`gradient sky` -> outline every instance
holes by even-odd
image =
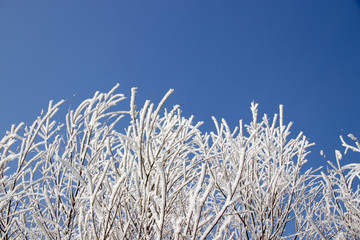
[[[66,99],[65,109],[93,95],[95,91],[107,91],[120,82],[120,90],[129,97],[131,87],[138,86],[138,105],[142,105],[144,100],[150,98],[157,103],[170,87],[176,90],[167,105],[181,104],[184,116],[194,115],[196,120],[206,122],[201,130],[210,131],[213,127],[210,117],[225,118],[233,128],[241,118],[247,122],[251,121],[250,102],[259,102],[260,112],[271,116],[278,111],[278,104],[284,104],[286,122],[294,121],[293,133],[303,131],[309,140],[317,144],[312,150],[310,157],[313,166],[322,165],[326,162],[318,155],[321,148],[332,160],[334,148],[340,148],[339,135],[351,132],[360,137],[360,3],[354,0],[273,0],[200,1],[179,0],[163,1],[97,0],[0,0],[0,133],[2,137],[13,123],[23,122],[30,124],[51,99],[55,100]],[[59,120],[64,119],[64,115],[60,115]]]

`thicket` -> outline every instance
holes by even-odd
[[[118,85],[107,93],[96,93],[93,98],[85,100],[75,109],[68,112],[63,123],[54,120],[55,115],[63,101],[55,104],[50,101],[48,108],[29,127],[23,124],[13,125],[0,142],[0,239],[360,239],[360,192],[359,188],[360,164],[356,163],[341,166],[342,153],[336,150],[336,161],[328,163],[327,169],[307,169],[306,158],[312,145],[301,132],[290,139],[291,123],[283,124],[283,108],[270,119],[267,115],[258,117],[258,104],[251,104],[252,122],[245,125],[241,120],[237,129],[230,129],[225,120],[218,121],[213,117],[216,132],[202,133],[199,129],[202,123],[194,123],[192,118],[182,117],[179,105],[167,110],[162,107],[172,91],[168,92],[157,106],[147,100],[141,109],[135,104],[136,88],[132,89],[129,109],[119,110],[116,104],[125,99],[124,95],[115,93]],[[360,142],[350,134],[353,145],[349,144],[341,137],[345,152],[349,150],[360,152]],[[130,120],[128,127],[120,131],[117,122]]]

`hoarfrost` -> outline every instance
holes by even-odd
[[[141,108],[136,105],[136,88],[131,89],[130,108],[118,111],[116,104],[125,99],[124,94],[115,94],[118,84],[107,93],[96,92],[93,98],[85,100],[75,109],[66,114],[64,130],[53,118],[63,101],[55,104],[51,101],[48,108],[30,126],[14,125],[0,141],[0,235],[2,239],[253,239],[358,239],[360,226],[360,194],[358,184],[360,176],[360,165],[356,163],[340,166],[340,159],[346,157],[337,150],[335,163],[329,162],[329,169],[327,173],[311,169],[304,170],[308,149],[314,144],[308,142],[301,131],[294,139],[290,137],[291,123],[285,124],[283,105],[279,106],[279,113],[270,118],[266,115],[258,117],[258,103],[251,103],[252,122],[246,126],[241,119],[238,127],[232,130],[223,118],[220,123],[213,117],[216,132],[202,134],[199,128],[203,122],[194,123],[194,117],[183,118],[178,105],[161,113],[166,101],[172,93],[171,88],[157,106],[148,99]],[[346,154],[349,149],[360,153],[360,144],[354,135],[348,134],[354,144],[349,144],[340,136]],[[117,128],[118,123],[126,115],[131,118],[124,133]],[[287,233],[289,223],[295,225],[295,232]]]

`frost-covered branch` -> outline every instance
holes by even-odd
[[[322,193],[321,198],[316,205],[318,205],[312,213],[308,216],[313,223],[313,227],[309,227],[309,231],[308,234],[321,236],[325,239],[339,239],[341,235],[345,239],[360,239],[360,190],[359,186],[360,178],[360,164],[356,163],[353,163],[342,166],[341,163],[343,156],[337,149],[335,152],[336,165],[329,161],[328,160],[329,167],[327,173],[322,173]],[[345,154],[350,149],[356,152],[360,152],[360,146],[357,139],[351,134],[348,136],[355,142],[355,146],[346,143],[342,136],[340,138],[342,143],[345,148]]]

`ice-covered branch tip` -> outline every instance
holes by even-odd
[[[283,120],[283,106],[281,103],[279,106],[279,115],[280,127],[282,127],[284,125]]]
[[[345,155],[349,149],[350,149],[355,152],[360,152],[360,144],[357,138],[352,134],[348,134],[348,137],[355,142],[355,146],[351,145],[346,142],[342,136],[340,136],[341,142],[342,142],[342,146],[345,147]]]
[[[252,102],[251,105],[250,109],[251,109],[252,114],[253,118],[253,122],[254,124],[257,123],[258,109],[258,103]]]

